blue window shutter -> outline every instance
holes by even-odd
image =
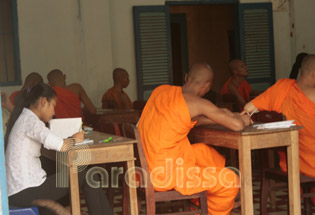
[[[8,211],[8,198],[7,193],[6,174],[5,166],[4,139],[2,117],[2,109],[0,108],[0,205],[0,214],[6,215],[9,214]],[[0,100],[0,105],[1,107],[1,99]]]
[[[241,59],[245,62],[248,67],[249,75],[247,81],[256,89],[264,90],[275,82],[275,70],[274,51],[273,28],[272,7],[272,3],[249,3],[247,4],[240,4],[239,7],[240,43]]]
[[[134,6],[134,24],[135,34],[136,54],[137,76],[138,99],[144,100],[148,99],[153,89],[162,84],[172,84],[173,82],[171,46],[170,31],[170,27],[169,6]]]

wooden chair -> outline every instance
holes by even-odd
[[[133,102],[133,108],[134,110],[138,110],[142,111],[145,106],[146,102],[147,101],[141,100],[137,100]]]
[[[156,211],[156,203],[161,202],[174,201],[181,200],[185,200],[187,201],[184,207],[185,211],[166,214],[176,214],[180,215],[189,214],[197,214],[206,215],[208,214],[207,203],[207,195],[206,191],[198,193],[191,195],[183,195],[178,192],[174,190],[167,191],[161,192],[155,191],[151,182],[150,177],[148,165],[145,156],[140,136],[138,129],[134,125],[128,124],[123,124],[122,127],[123,135],[124,135],[130,138],[134,137],[137,141],[137,150],[139,158],[140,164],[141,169],[148,174],[142,174],[143,178],[146,182],[146,186],[143,191],[145,196],[146,202],[146,214],[149,215],[157,214]],[[196,199],[197,197],[200,201],[200,208],[197,210],[186,211],[186,210],[190,209],[189,205],[187,200]],[[140,202],[141,197],[137,200]]]
[[[272,207],[275,207],[276,204],[275,199],[275,191],[280,189],[286,188],[288,181],[288,177],[287,173],[283,172],[278,168],[275,168],[275,152],[278,151],[287,152],[282,148],[274,148],[276,149],[261,150],[261,159],[262,174],[261,187],[260,210],[262,215],[267,214],[267,200],[269,195],[271,202]],[[315,178],[312,178],[302,174],[300,174],[300,183],[304,193],[300,196],[303,198],[304,209],[305,215],[309,215],[312,214],[312,203],[310,197],[315,196],[315,193],[313,194],[310,193],[312,187],[314,187]],[[254,115],[254,121],[259,122],[272,122],[285,120],[285,116],[279,113],[275,112],[262,111]],[[267,157],[269,159],[262,159]],[[277,182],[283,182],[281,183],[275,183]]]
[[[231,94],[226,94],[222,96],[222,99],[223,103],[232,103],[232,112],[240,112],[241,106],[238,102],[237,98],[235,98],[237,97]]]

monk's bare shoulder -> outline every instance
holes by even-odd
[[[217,108],[215,105],[208,100],[201,98],[191,93],[183,93],[183,95],[191,116],[191,118],[195,117],[199,115],[203,115],[206,111],[216,110]]]
[[[81,93],[81,92],[83,89],[81,85],[82,84],[77,83],[73,83],[71,84],[66,86],[66,90],[67,89],[72,92],[79,96]]]

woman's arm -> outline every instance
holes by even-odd
[[[69,150],[74,144],[78,142],[82,142],[84,140],[84,136],[85,132],[83,130],[81,131],[80,131],[71,136],[70,138],[64,139],[62,147],[60,151],[64,152]]]

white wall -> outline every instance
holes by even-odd
[[[294,41],[293,46],[294,44],[294,52],[295,52],[292,58],[296,58],[294,56],[300,52],[315,53],[315,41],[314,43],[315,35],[315,30],[314,26],[315,20],[314,12],[315,8],[315,1],[311,0],[291,0],[293,5],[292,9],[292,13],[294,17],[293,23],[291,24],[294,24],[293,33]]]
[[[137,98],[135,53],[134,40],[133,14],[132,7],[136,5],[164,5],[166,0],[70,0],[66,1],[62,0],[18,0],[18,14],[22,80],[31,72],[39,72],[46,82],[46,74],[52,69],[59,68],[67,75],[67,83],[78,82],[82,84],[95,105],[99,107],[101,103],[101,98],[106,89],[112,86],[112,70],[116,67],[123,67],[129,72],[131,83],[126,90],[133,101]],[[315,28],[312,26],[315,20],[312,14],[315,7],[315,0],[291,0],[285,7],[279,9],[275,8],[273,14],[276,69],[276,79],[288,77],[292,65],[298,52],[305,51],[311,53],[315,51],[315,44],[312,39],[315,38]],[[241,0],[240,3],[263,2],[273,1],[277,4],[281,0]],[[13,87],[2,87],[1,90],[11,93],[12,91],[20,88],[20,86]],[[291,29],[291,23],[295,23],[295,28]]]
[[[273,12],[274,28],[274,44],[275,62],[276,80],[279,80],[281,78],[288,78],[290,74],[291,68],[293,64],[292,60],[291,59],[291,36],[290,19],[289,10],[286,10],[282,11],[275,11]]]
[[[93,0],[93,4],[88,0],[52,0],[48,1],[34,0],[18,0],[18,11],[20,54],[21,61],[22,81],[30,72],[39,72],[47,83],[46,75],[49,71],[55,68],[61,69],[67,76],[67,83],[77,82],[81,83],[96,106],[101,106],[101,97],[105,90],[112,85],[112,54],[109,11],[109,0]],[[13,90],[17,90],[22,86],[14,87],[2,87],[1,90],[11,93]]]

